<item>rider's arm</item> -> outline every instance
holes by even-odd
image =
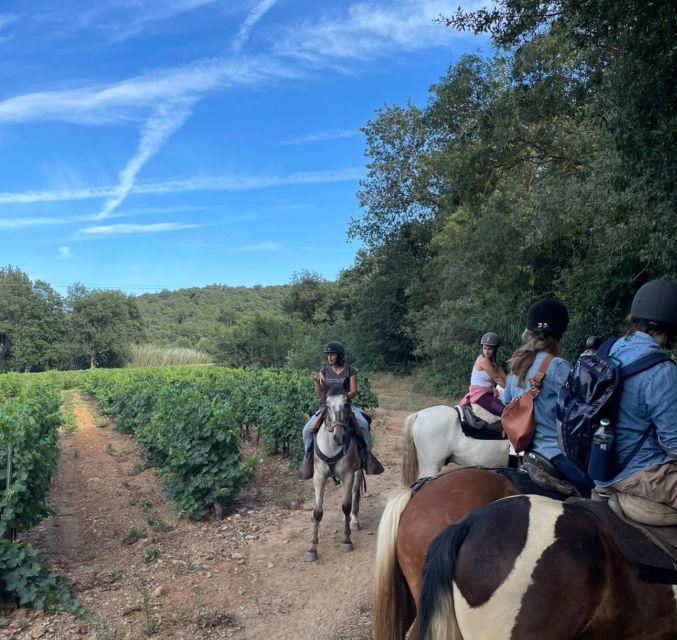
[[[499,364],[495,367],[490,359],[482,355],[478,359],[478,363],[476,363],[476,367],[480,370],[486,371],[491,377],[494,382],[504,388],[506,384],[506,376]]]
[[[318,397],[322,395],[322,390],[325,388],[326,384],[323,372],[321,370],[319,374],[315,380],[315,392]]]
[[[646,384],[643,395],[651,420],[655,426],[661,448],[672,458],[677,458],[677,366],[667,362],[656,366],[646,378]]]
[[[350,377],[350,384],[348,393],[348,397],[352,400],[357,394],[358,388],[357,378],[357,374],[353,373]]]

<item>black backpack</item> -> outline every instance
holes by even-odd
[[[595,354],[582,354],[570,372],[566,383],[559,392],[556,412],[558,441],[563,454],[581,471],[587,474],[593,435],[603,418],[609,419],[612,432],[613,431],[624,380],[630,377],[670,359],[665,353],[657,352],[649,354],[623,367],[619,361],[608,355],[617,338],[611,338],[602,343]],[[625,468],[640,448],[654,426],[650,424],[640,441],[623,461],[615,461],[614,473],[608,478],[595,478],[599,480],[609,479]]]

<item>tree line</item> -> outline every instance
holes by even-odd
[[[119,291],[107,290],[90,290],[80,284],[70,286],[67,297],[62,297],[47,283],[41,280],[33,281],[17,267],[8,266],[0,268],[0,370],[39,371],[50,369],[77,369],[101,366],[121,366],[127,360],[131,344],[142,340],[144,336],[142,320],[135,299]]]
[[[390,368],[423,365],[426,379],[441,389],[457,391],[464,387],[483,331],[497,331],[505,341],[504,358],[519,342],[528,306],[541,296],[556,296],[568,305],[572,321],[564,346],[569,358],[580,352],[585,335],[616,332],[622,325],[634,292],[649,279],[677,277],[676,155],[677,9],[669,2],[502,0],[493,9],[456,13],[442,20],[450,28],[489,34],[495,47],[491,57],[464,56],[432,86],[425,107],[411,104],[384,106],[364,128],[369,170],[357,195],[365,213],[353,221],[348,234],[365,244],[353,267],[338,278],[347,336],[360,360]]]
[[[556,296],[568,306],[572,321],[563,344],[566,357],[575,357],[588,334],[604,335],[620,330],[635,290],[654,277],[677,278],[676,158],[677,114],[677,8],[669,1],[499,0],[491,9],[455,13],[441,20],[440,27],[489,34],[494,45],[490,57],[462,56],[430,89],[426,105],[385,105],[364,127],[368,171],[357,194],[363,213],[349,223],[348,236],[363,243],[353,265],[331,283],[310,270],[297,273],[286,287],[268,293],[265,300],[213,313],[214,318],[185,339],[210,351],[218,362],[234,366],[317,366],[322,344],[332,338],[345,341],[351,363],[374,370],[416,371],[436,390],[455,394],[464,387],[483,332],[499,332],[505,344],[498,354],[505,359],[519,342],[528,306],[539,297]],[[70,362],[113,358],[77,342],[70,294],[63,305],[73,348],[55,357]],[[59,309],[59,303],[47,285],[35,283],[35,308]],[[131,336],[138,325],[130,300],[117,292],[118,300],[127,300]],[[171,340],[185,321],[163,326],[163,339]],[[48,335],[38,326],[33,335]]]

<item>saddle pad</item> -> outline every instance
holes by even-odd
[[[605,501],[592,500],[580,498],[569,498],[565,503],[583,508],[597,516],[605,525],[625,559],[631,564],[638,576],[647,581],[666,584],[677,584],[677,570],[673,561],[667,553],[653,543],[647,534],[646,529],[654,530],[659,529],[672,529],[674,537],[676,527],[646,527],[642,525],[635,526],[617,515]]]
[[[484,440],[503,440],[503,430],[500,422],[490,425],[476,417],[468,405],[454,407],[458,413],[461,424],[462,431],[467,437]]]

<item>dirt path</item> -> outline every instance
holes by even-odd
[[[50,495],[57,512],[23,538],[36,546],[45,561],[73,580],[76,594],[91,613],[86,623],[69,615],[42,615],[20,610],[0,630],[1,638],[54,638],[139,639],[151,636],[170,639],[271,638],[279,639],[361,640],[370,638],[371,585],[376,532],[388,489],[399,483],[401,426],[408,411],[374,411],[375,448],[387,471],[381,476],[368,478],[368,489],[361,508],[362,530],[354,533],[355,552],[344,554],[339,551],[342,488],[328,487],[317,563],[304,563],[303,556],[311,535],[312,485],[298,481],[282,460],[261,459],[260,478],[240,496],[236,510],[224,519],[193,523],[171,512],[153,470],[142,471],[136,443],[96,417],[95,409],[84,397],[75,395],[76,432],[62,435],[60,467]],[[134,541],[136,531],[147,536]]]

